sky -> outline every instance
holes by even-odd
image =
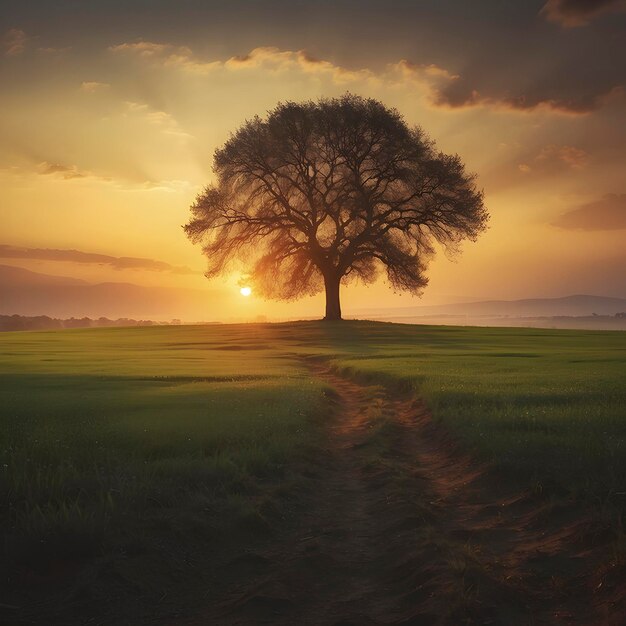
[[[393,293],[383,280],[369,287],[352,285],[342,291],[345,311],[387,304],[392,307],[500,298],[551,297],[582,293],[626,297],[626,2],[606,0],[468,1],[462,0],[344,0],[168,1],[164,0],[4,1],[0,20],[0,263],[83,280],[205,290],[207,301],[206,319],[315,316],[323,311],[321,296],[283,304],[238,295],[238,273],[208,282],[203,275],[205,260],[182,232],[193,198],[213,179],[212,154],[247,118],[264,114],[280,101],[298,101],[352,93],[375,98],[399,110],[409,124],[422,126],[444,152],[459,154],[482,188],[491,217],[488,231],[452,258],[440,250],[428,269],[430,282],[421,299]]]

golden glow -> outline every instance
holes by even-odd
[[[32,257],[0,258],[0,265],[16,265],[36,272],[97,283],[130,283],[154,290],[155,299],[169,306],[139,306],[145,299],[125,300],[120,295],[119,316],[164,320],[174,317],[189,321],[276,319],[318,316],[324,307],[324,294],[289,302],[267,301],[250,289],[244,267],[232,267],[232,274],[209,281],[204,277],[205,260],[199,246],[192,245],[179,227],[189,220],[189,207],[204,186],[215,182],[211,172],[211,154],[247,119],[270,110],[277,102],[339,96],[347,91],[380,100],[404,114],[409,124],[421,124],[444,152],[460,154],[469,171],[474,171],[492,217],[489,230],[475,243],[467,243],[454,264],[440,251],[427,270],[430,282],[422,300],[393,293],[382,279],[370,287],[355,283],[341,291],[345,314],[380,307],[431,305],[466,300],[561,296],[577,293],[623,295],[623,229],[556,227],[561,216],[583,205],[593,205],[608,194],[624,195],[620,134],[611,131],[624,103],[617,97],[587,115],[574,118],[549,109],[517,111],[487,99],[471,106],[438,106],[433,90],[456,80],[453,60],[441,59],[441,67],[429,65],[416,53],[413,66],[393,53],[376,61],[363,51],[349,68],[327,50],[323,36],[319,41],[319,61],[289,49],[257,48],[243,41],[230,53],[196,46],[191,40],[175,45],[164,36],[164,40],[123,41],[116,36],[85,55],[71,40],[57,52],[35,37],[24,39],[24,50],[13,47],[0,64],[4,96],[0,108],[0,245],[33,249]],[[79,251],[124,259],[131,257],[155,260],[151,268],[122,268],[103,263],[47,259],[41,250]],[[100,310],[80,311],[59,307],[58,316],[100,315]],[[53,309],[43,306],[32,314],[50,314]],[[64,142],[58,143],[59,129],[64,129]]]

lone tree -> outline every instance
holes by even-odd
[[[217,183],[204,189],[191,207],[192,218],[184,228],[193,243],[201,243],[208,262],[207,278],[224,272],[234,260],[249,267],[253,287],[266,297],[289,300],[326,290],[326,320],[341,320],[340,285],[356,278],[370,284],[383,269],[393,288],[419,294],[428,282],[424,274],[435,241],[454,251],[463,239],[474,240],[486,227],[488,217],[481,192],[475,187],[475,176],[466,173],[459,156],[442,154],[420,127],[410,128],[398,112],[377,101],[348,94],[340,98],[301,103],[282,102],[263,119],[257,117],[247,122],[213,155]]]

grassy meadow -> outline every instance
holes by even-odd
[[[434,414],[469,450],[540,492],[572,495],[624,513],[626,506],[626,332],[416,326],[353,321],[337,323],[309,322],[286,324],[184,326],[3,333],[0,337],[0,521],[5,538],[3,561],[10,581],[44,579],[61,559],[99,559],[131,554],[168,552],[179,555],[181,544],[217,543],[237,530],[259,532],[271,527],[298,496],[324,447],[324,420],[334,409],[332,391],[308,371],[307,359],[323,359],[344,375],[404,391],[411,389],[422,396]]]
[[[626,333],[618,332],[508,328],[432,327],[366,324],[353,326],[343,339],[346,351],[332,358],[334,365],[345,374],[413,390],[423,398],[435,417],[473,451],[541,491],[547,488],[613,503],[622,509],[626,504]]]
[[[216,541],[239,528],[262,528],[268,513],[299,484],[291,466],[315,446],[314,418],[326,407],[325,386],[310,378],[301,363],[280,355],[250,327],[217,327],[79,330],[66,332],[8,333],[0,337],[0,522],[6,538],[3,563],[30,579],[51,573],[60,559],[84,560],[106,554],[159,551],[164,536],[186,542],[192,533],[200,534],[204,542]]]

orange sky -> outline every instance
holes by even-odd
[[[467,32],[467,58],[452,44],[448,52],[426,37],[422,47],[384,33],[369,46],[359,34],[348,53],[319,23],[298,29],[282,24],[257,30],[244,23],[235,38],[228,35],[238,16],[220,13],[223,27],[205,40],[191,24],[202,18],[189,9],[185,31],[183,17],[168,31],[164,2],[153,24],[119,8],[118,14],[136,27],[116,27],[113,18],[98,30],[83,14],[70,26],[44,21],[46,2],[40,20],[13,5],[4,33],[0,73],[0,246],[79,251],[119,257],[140,257],[179,267],[179,272],[167,269],[115,269],[111,264],[35,259],[27,252],[1,258],[0,263],[97,282],[110,281],[207,290],[207,319],[231,319],[235,317],[317,315],[322,311],[321,298],[282,305],[239,296],[236,275],[210,283],[202,276],[203,258],[185,237],[181,227],[188,219],[188,208],[201,187],[210,182],[212,153],[244,119],[269,110],[280,100],[301,100],[350,92],[376,98],[398,109],[409,123],[423,126],[444,152],[458,152],[477,177],[492,216],[489,231],[452,261],[440,253],[429,269],[430,283],[421,302],[431,304],[454,300],[566,295],[575,293],[626,296],[624,237],[626,222],[626,101],[623,66],[611,57],[577,59],[575,50],[625,35],[623,15],[566,13],[567,3],[550,2],[552,14],[537,3],[522,26],[533,31],[511,34],[511,86],[498,82],[501,29],[511,27],[504,14],[481,19],[475,33]],[[392,293],[383,282],[368,288],[350,286],[343,294],[345,311],[383,302],[391,306],[414,305],[421,301]],[[490,27],[494,34],[491,53],[479,40]],[[550,82],[548,71],[571,72],[571,78]],[[370,8],[372,24],[377,18],[375,3],[364,3],[364,21]],[[437,14],[430,28],[445,28],[444,16]],[[461,28],[451,10],[449,28]],[[458,95],[474,79],[477,87]],[[483,59],[482,75],[474,67]]]

